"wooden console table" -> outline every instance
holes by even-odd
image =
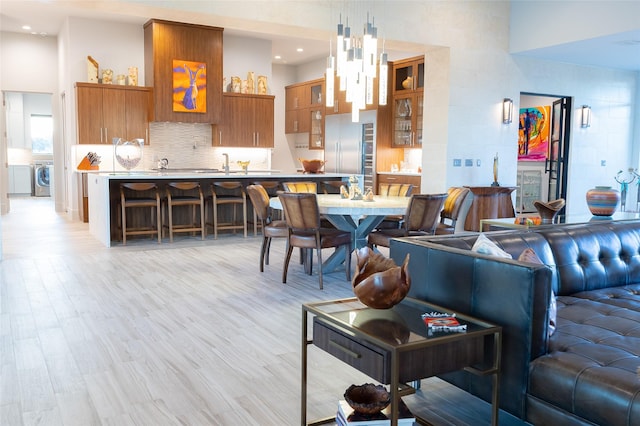
[[[488,186],[476,186],[478,187],[467,186],[472,193],[473,199],[465,220],[464,229],[468,231],[480,231],[480,220],[487,219],[515,217],[515,211],[511,197],[511,193],[518,188],[514,187]]]
[[[307,369],[308,345],[313,344],[381,383],[388,384],[391,397],[391,425],[397,426],[400,397],[415,392],[407,383],[433,376],[463,369],[474,374],[492,376],[492,426],[498,426],[499,400],[499,386],[502,328],[469,316],[456,313],[457,320],[468,326],[466,332],[430,332],[420,316],[424,313],[433,312],[455,313],[453,311],[412,298],[405,298],[402,302],[390,309],[371,309],[354,298],[302,304],[301,425],[307,426]],[[313,340],[308,339],[308,316],[313,316]],[[472,365],[491,365],[487,370],[478,370]],[[329,422],[332,417],[311,423],[315,425]],[[345,383],[345,389],[351,384]],[[424,423],[416,416],[419,423]]]

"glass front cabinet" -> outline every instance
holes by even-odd
[[[419,147],[422,145],[423,107],[423,94],[411,94],[409,95],[398,95],[394,96],[393,114],[393,124],[394,128],[392,146],[397,147]]]
[[[422,143],[422,138],[424,91],[424,56],[393,62],[393,134],[392,147],[420,147]]]

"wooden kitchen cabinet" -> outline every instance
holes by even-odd
[[[253,95],[229,93],[223,93],[222,116],[220,124],[217,126],[218,130],[217,146],[242,147],[274,147],[274,96],[262,95]]]
[[[424,56],[419,56],[399,61],[395,61],[392,66],[393,119],[392,146],[406,148],[422,146],[422,139],[424,92]]]
[[[422,146],[423,122],[423,93],[415,93],[413,94],[394,95],[393,100],[393,131],[392,146],[405,148],[418,147]]]
[[[310,81],[291,85],[285,88],[285,133],[289,134],[294,133],[305,133],[310,132],[311,128],[310,113],[312,109],[322,109],[324,114],[324,79],[318,79]]]
[[[390,174],[377,174],[377,182],[379,186],[381,183],[394,184],[413,184],[412,194],[420,194],[421,186],[421,176],[415,175],[407,175],[399,173],[394,173]]]
[[[424,55],[393,62],[393,80],[392,84],[393,90],[393,94],[400,94],[414,92],[418,91],[422,92],[424,89]]]
[[[324,150],[325,145],[324,140],[325,116],[325,108],[320,106],[315,108],[311,108],[309,111],[310,122],[309,141],[309,149]]]
[[[89,144],[112,143],[114,138],[120,138],[127,140],[142,138],[148,145],[148,124],[152,119],[152,89],[147,87],[108,85],[89,83],[76,83],[77,128],[78,144]]]
[[[340,91],[340,78],[337,76],[335,76],[334,83],[334,107],[326,107],[325,110],[327,115],[340,114],[344,114],[351,113],[351,103],[346,101],[346,91]]]

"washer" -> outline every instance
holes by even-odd
[[[50,183],[51,185],[51,163],[35,163],[34,168],[34,195],[37,197],[47,197],[51,196]]]

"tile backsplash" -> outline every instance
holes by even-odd
[[[236,161],[250,161],[249,170],[271,170],[271,148],[249,148],[211,147],[212,129],[211,125],[203,124],[160,122],[151,122],[149,128],[150,144],[144,146],[142,162],[133,170],[149,170],[157,167],[158,161],[163,158],[168,159],[169,168],[215,168],[222,169],[224,162],[223,152],[229,155],[230,170],[241,169]],[[121,171],[125,170],[114,159],[114,149],[112,145],[73,145],[71,155],[73,166],[77,165],[88,152],[94,152],[101,156],[100,171]]]

